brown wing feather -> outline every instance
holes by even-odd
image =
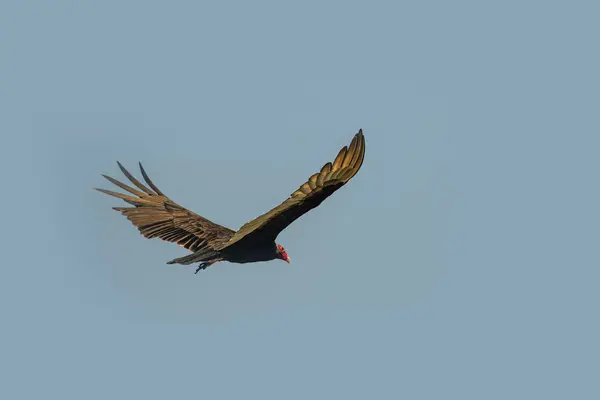
[[[151,181],[140,163],[140,170],[145,181],[152,189],[145,186],[129,173],[119,162],[119,167],[124,174],[139,190],[124,184],[111,177],[103,175],[109,181],[124,190],[134,195],[133,196],[103,189],[96,189],[102,192],[121,199],[135,207],[115,207],[114,209],[126,216],[145,238],[157,238],[178,244],[193,252],[203,249],[207,247],[214,249],[221,247],[234,235],[234,231],[210,221],[177,204],[164,195]]]
[[[305,213],[318,206],[324,200],[349,181],[360,169],[364,158],[365,148],[365,140],[361,129],[354,137],[349,147],[344,147],[340,150],[333,163],[329,162],[322,167],[319,173],[314,174],[281,204],[268,212],[243,225],[223,247],[229,247],[240,242],[261,242],[274,240],[280,232]]]

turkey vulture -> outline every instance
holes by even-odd
[[[279,259],[291,262],[283,246],[274,242],[278,234],[294,221],[310,210],[320,205],[320,203],[349,181],[359,170],[363,162],[365,149],[365,140],[361,129],[354,137],[349,146],[341,149],[333,162],[326,163],[319,172],[314,174],[282,203],[268,212],[243,225],[237,232],[212,222],[172,201],[155,186],[140,163],[141,174],[149,188],[136,179],[117,161],[119,168],[137,189],[124,184],[108,176],[102,175],[112,183],[131,194],[129,195],[103,189],[95,189],[106,194],[122,199],[134,207],[113,207],[129,219],[145,238],[159,238],[163,240],[176,243],[193,253],[167,262],[186,265],[201,263],[195,273],[219,261],[238,263],[258,262]]]

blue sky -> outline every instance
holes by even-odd
[[[217,399],[386,399],[531,399],[598,398],[598,360],[599,202],[598,178],[600,59],[597,49],[599,7],[595,2],[513,1],[497,2],[281,2],[3,1],[0,7],[0,118],[4,224],[0,238],[5,247],[0,285],[2,398],[151,399],[194,397]],[[171,244],[143,239],[126,220],[110,208],[121,203],[91,189],[111,186],[99,174],[121,178],[116,159],[133,171],[141,160],[156,184],[175,201],[220,224],[235,228],[279,203],[335,154],[363,127],[368,147],[362,171],[345,187],[278,237],[292,258],[291,265],[279,261],[243,266],[223,263],[194,276],[192,268],[164,264],[186,252]]]

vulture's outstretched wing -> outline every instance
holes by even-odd
[[[226,248],[238,243],[244,243],[248,244],[275,240],[279,233],[294,221],[307,212],[316,207],[324,200],[349,181],[359,170],[363,162],[365,149],[365,140],[361,129],[354,137],[349,147],[343,147],[339,152],[333,163],[329,162],[322,167],[319,173],[314,174],[281,204],[265,214],[243,225],[224,246]]]
[[[138,229],[145,238],[157,238],[178,244],[193,252],[208,248],[214,249],[223,246],[233,235],[235,231],[214,223],[177,204],[164,195],[153,183],[149,178],[140,163],[140,170],[145,181],[151,188],[146,187],[128,172],[119,162],[118,164],[122,172],[139,190],[126,185],[108,176],[102,175],[108,180],[117,186],[135,196],[128,195],[103,189],[95,189],[106,194],[117,197],[134,206],[132,207],[113,207],[129,219]]]

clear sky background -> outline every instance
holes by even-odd
[[[296,2],[2,1],[0,6],[0,114],[2,185],[2,277],[0,281],[0,397],[7,399],[370,399],[599,399],[599,228],[600,64],[597,2],[535,1]],[[277,205],[338,152],[363,127],[368,145],[363,170],[346,186],[279,236],[293,261],[242,265],[223,263],[194,276],[192,268],[164,263],[187,252],[173,244],[143,239],[126,220],[110,208],[123,203],[91,189],[112,186],[99,175],[105,173],[121,179],[116,159],[137,173],[136,163],[142,161],[156,184],[175,201],[232,229]]]

